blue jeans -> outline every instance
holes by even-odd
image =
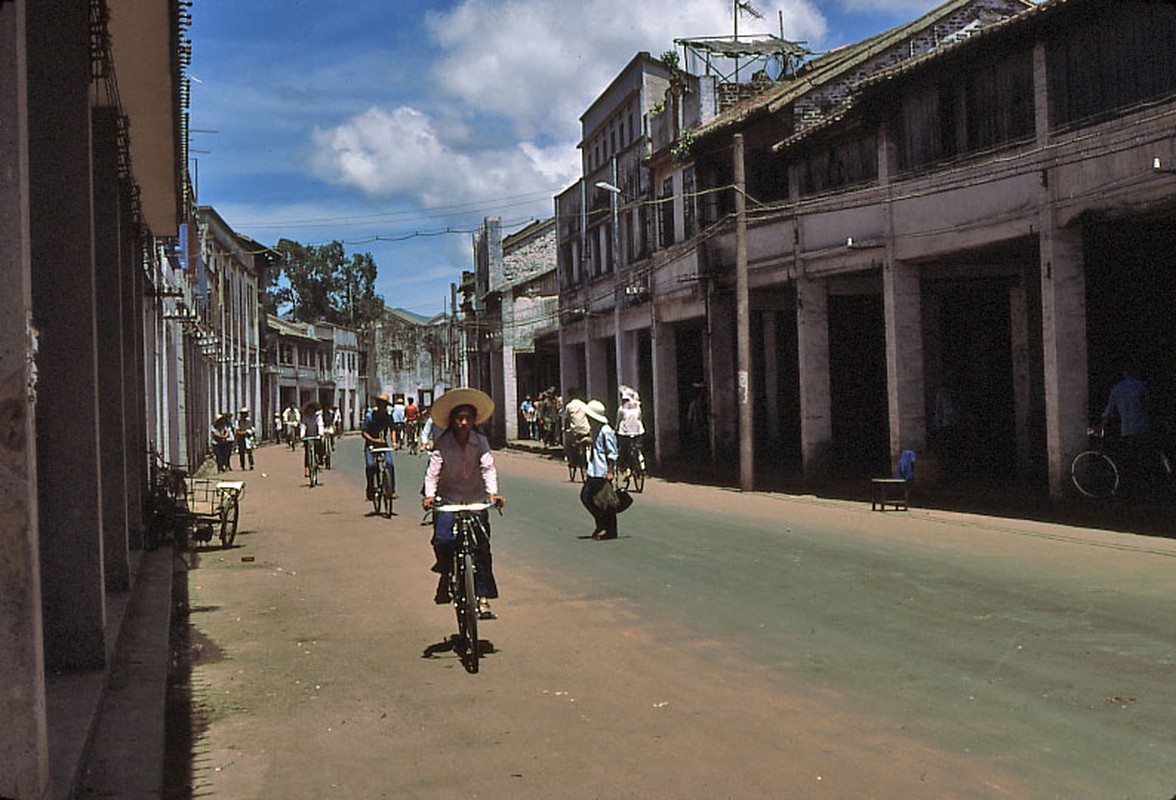
[[[481,511],[477,515],[481,522],[482,529],[479,534],[473,553],[475,565],[475,589],[479,597],[494,599],[499,596],[492,570],[492,558],[490,548],[490,533],[489,516],[487,511]],[[447,512],[436,512],[434,516],[434,530],[432,542],[437,563],[443,574],[448,574],[451,569],[456,541],[454,529],[455,514]]]
[[[376,454],[372,453],[370,448],[365,447],[364,453],[368,485],[371,486],[373,477],[376,469],[376,462],[375,458]],[[395,492],[396,486],[396,482],[395,471],[393,463],[392,452],[388,451],[383,454],[386,467],[392,488]]]

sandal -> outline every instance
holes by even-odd
[[[479,603],[478,610],[478,619],[488,620],[497,619],[497,614],[493,612],[488,602],[484,600]]]

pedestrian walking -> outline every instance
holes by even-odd
[[[231,455],[234,441],[232,413],[226,410],[220,413],[214,421],[211,429],[212,445],[213,452],[218,472],[224,472],[229,470],[231,466]]]
[[[617,524],[617,511],[615,507],[602,507],[600,500],[601,493],[614,478],[618,454],[616,434],[609,424],[604,404],[598,400],[593,400],[584,405],[584,412],[590,421],[590,435],[592,444],[589,450],[587,478],[582,488],[580,498],[583,505],[594,518],[595,524],[591,537],[596,540],[616,539],[618,535]]]
[[[245,470],[247,461],[249,471],[254,469],[255,428],[248,407],[242,407],[239,412],[235,433],[239,459],[240,469]]]

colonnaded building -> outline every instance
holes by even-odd
[[[1067,490],[1069,465],[1127,355],[1142,364],[1155,397],[1172,399],[1176,384],[1176,142],[1173,121],[1176,110],[1176,4],[1138,0],[1109,3],[1092,0],[952,0],[907,25],[817,56],[794,43],[679,41],[687,61],[638,54],[581,117],[583,177],[557,197],[562,383],[614,403],[619,383],[641,388],[658,459],[737,459],[741,437],[753,437],[756,468],[795,469],[807,474],[885,474],[908,448],[919,456],[916,478],[1002,486],[1017,484],[1059,496]],[[768,67],[740,84],[710,69],[713,54],[767,56]],[[754,411],[752,430],[738,430],[739,393],[747,392]],[[740,369],[735,347],[740,322],[749,330],[751,359]],[[949,438],[941,408],[950,396],[964,429]],[[746,314],[741,318],[737,274],[742,262],[747,268]]]

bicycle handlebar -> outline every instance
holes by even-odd
[[[456,504],[433,504],[433,510],[446,513],[477,512],[487,510],[493,507],[498,509],[501,515],[502,509],[496,503],[486,502],[478,503]]]
[[[369,447],[367,451],[375,453],[388,452],[394,452],[394,449],[390,447]]]

